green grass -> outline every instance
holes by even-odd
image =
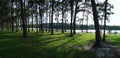
[[[31,37],[25,38],[27,39],[21,37],[21,32],[16,33],[14,32],[15,33],[9,32],[0,32],[0,58],[97,58],[95,53],[90,51],[86,51],[83,49],[78,48],[81,47],[86,44],[93,42],[94,38],[94,35],[92,33],[84,34],[86,33],[78,34],[74,35],[74,37],[69,37],[69,33],[62,34],[60,33],[55,33],[55,35],[51,35],[48,33],[38,34],[38,35],[35,33],[29,33],[29,36]]]
[[[114,45],[118,47],[119,49],[120,47],[120,34],[119,34],[115,36],[116,35],[110,35],[110,34],[106,36],[108,41],[110,41],[112,45]]]

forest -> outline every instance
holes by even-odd
[[[120,36],[119,29],[120,31],[120,26],[112,25],[107,25],[110,21],[115,19],[110,19],[110,16],[115,14],[113,10],[114,10],[114,5],[110,3],[109,4],[109,0],[63,0],[0,0],[0,58],[120,58]]]

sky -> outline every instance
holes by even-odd
[[[120,27],[120,0],[108,0],[109,3],[113,4],[114,8],[113,10],[114,14],[115,15],[111,15],[109,19],[110,19],[110,22],[106,24],[109,25],[119,25]],[[103,0],[102,0],[100,1],[105,1]]]
[[[107,25],[118,26],[120,26],[120,0],[108,0],[108,2],[114,6],[114,9],[111,10],[115,13],[112,15],[110,15],[109,20],[109,22],[107,22]],[[92,14],[89,18],[90,20],[89,21],[89,25],[93,24],[91,25],[95,24],[93,23]],[[78,14],[79,17],[83,15],[82,14]],[[100,1],[106,1],[104,0],[97,0]],[[70,14],[67,15],[70,16]],[[86,22],[83,23],[86,24]],[[61,16],[60,17],[61,19]],[[69,19],[70,19],[70,18],[69,17]],[[78,23],[79,25],[79,22]]]
[[[107,22],[107,25],[116,26],[120,26],[120,0],[108,0],[108,2],[114,6],[114,9],[111,10],[115,13],[112,15],[110,15],[109,20],[109,22]],[[89,24],[94,24],[92,18],[90,21],[89,19]],[[106,0],[98,0],[102,2]]]

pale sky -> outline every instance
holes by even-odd
[[[119,25],[120,27],[120,0],[108,0],[108,2],[114,6],[114,9],[111,10],[115,13],[112,15],[111,14],[109,18],[110,22],[107,22],[107,25],[113,25],[111,26],[117,25],[118,26]],[[89,20],[89,24],[94,24],[93,21],[94,20]],[[98,0],[101,1],[106,1],[104,0]]]
[[[120,0],[108,0],[108,2],[114,5],[114,10],[113,8],[114,15],[111,15],[109,19],[110,19],[110,23],[106,23],[109,25],[120,25]],[[103,1],[104,1],[105,0],[103,0]]]
[[[114,6],[114,9],[111,10],[115,13],[112,15],[110,15],[109,20],[111,22],[107,22],[107,25],[113,25],[111,26],[117,25],[118,26],[119,25],[120,27],[120,0],[108,0],[108,2]],[[90,15],[89,20],[89,24],[95,24],[93,22],[92,15]],[[100,1],[106,1],[104,0],[97,0]],[[70,16],[70,14],[67,15]],[[85,21],[84,24],[86,24]],[[81,14],[77,14],[79,15]],[[61,16],[60,17],[61,19]],[[80,17],[81,16],[79,16],[79,17]],[[69,17],[69,19],[70,19],[70,18]]]

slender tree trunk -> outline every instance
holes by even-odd
[[[19,16],[18,21],[18,32],[20,29],[20,20],[21,20]]]
[[[46,28],[45,30],[47,33],[47,22],[48,24],[47,19],[46,17],[46,21],[45,25],[46,23],[45,28]],[[48,18],[48,13],[47,16]],[[47,13],[47,12],[46,11],[46,13]]]
[[[85,0],[85,11],[87,11],[87,15],[86,22],[86,33],[88,33],[88,21],[89,11],[89,6],[87,6],[87,0]],[[88,10],[86,10],[87,8]]]
[[[103,26],[102,23],[103,25],[103,20],[101,18],[101,32],[102,34]]]
[[[73,23],[72,25],[73,13],[73,0],[70,0],[71,12],[71,22],[70,26],[71,24],[70,29],[70,37],[72,37],[73,36],[72,31],[72,27]]]
[[[53,8],[54,4],[54,0],[52,0],[52,9],[51,20],[51,35],[53,35],[53,16],[54,6]]]
[[[36,33],[38,33],[38,17],[36,13]]]
[[[73,30],[74,28],[73,34],[76,34],[76,20],[77,10],[78,2],[77,0],[75,7],[75,11],[73,24]]]
[[[14,30],[14,26],[13,17],[12,20],[12,33]]]
[[[50,16],[51,12],[49,9],[49,33],[51,29],[51,14]]]
[[[41,15],[41,28],[42,34],[44,32],[43,27],[43,19]]]
[[[45,31],[47,32],[47,25],[48,21],[47,23],[48,17],[48,11],[46,11],[46,15],[45,22],[45,29],[46,27]],[[48,7],[48,6],[47,5],[47,7]]]
[[[88,33],[88,16],[89,14],[87,12],[87,16],[86,23],[87,21],[86,28],[86,33]]]
[[[83,24],[85,13],[83,10],[83,16],[81,28],[81,32],[83,32]]]
[[[41,17],[39,12],[39,33],[41,30]]]
[[[0,31],[2,31],[2,22],[0,22]]]
[[[66,27],[67,21],[65,19],[65,33],[66,31]]]
[[[62,33],[64,33],[64,25],[63,21],[64,17],[64,12],[63,8],[64,8],[62,4]]]
[[[41,22],[40,25],[42,34],[44,32],[43,27],[43,18],[41,18],[45,16],[44,15],[42,11],[41,12],[40,3],[39,5],[39,9],[40,21]],[[43,5],[42,7],[44,7]]]
[[[7,30],[9,30],[9,19],[7,19]]]
[[[35,8],[36,12],[35,16],[36,22],[36,32],[38,35],[38,19],[37,8],[37,4],[36,2]],[[37,0],[35,0],[35,1],[36,1]]]
[[[25,15],[24,16],[25,10],[24,11],[25,6],[23,9],[24,4],[23,6],[23,0],[20,0],[21,10],[21,17],[22,21],[23,33],[23,38],[27,38],[27,26],[26,22]],[[24,2],[25,4],[25,1]]]
[[[32,15],[32,32],[33,30],[33,13]]]
[[[46,33],[48,31],[49,33],[49,11],[48,9],[47,12],[47,22],[46,26],[47,28]],[[49,0],[47,2],[47,8],[49,9]]]
[[[4,28],[4,24],[5,23],[1,22],[1,31],[5,31],[2,29]]]
[[[19,19],[17,19],[16,22],[16,32],[18,32],[19,28],[18,30],[18,26],[19,22],[18,24]]]
[[[39,31],[40,33],[42,26],[41,28],[41,23],[42,17],[40,4],[39,5]],[[39,1],[40,1],[41,0],[39,0]]]
[[[108,0],[106,0],[105,5],[105,7],[104,12],[105,10],[104,14],[105,12],[104,23],[104,28],[103,39],[101,40],[106,41],[105,32],[106,28],[106,24],[107,14],[107,4]]]
[[[11,14],[12,26],[12,33],[14,30],[14,21],[13,14],[13,10],[11,7]],[[11,0],[12,4],[12,6],[13,8],[13,0]]]
[[[20,31],[19,30],[19,17],[17,17],[16,24],[16,32]],[[16,3],[17,7],[16,5],[17,9],[16,12],[19,8],[19,5],[20,4]],[[18,14],[18,12],[15,13]],[[14,0],[16,1],[18,0]]]
[[[23,31],[23,25],[22,27],[23,23],[22,25],[22,20],[20,20],[20,30]]]
[[[99,26],[98,17],[98,13],[97,12],[95,0],[91,0],[92,5],[93,17],[94,22],[95,26],[95,40],[94,47],[100,47],[101,45],[101,39]]]
[[[30,26],[29,21],[30,23],[29,17],[27,18],[28,20],[28,32],[30,32]]]
[[[56,30],[58,33],[59,21],[59,10],[57,10],[57,16],[58,14],[57,18],[56,22],[57,20],[56,26]]]

